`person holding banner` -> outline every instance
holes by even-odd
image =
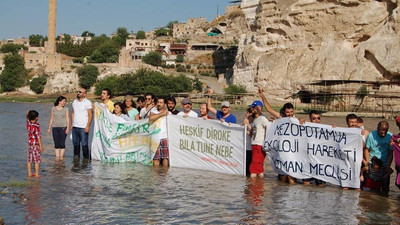
[[[133,102],[133,97],[130,95],[126,95],[123,104],[125,108],[127,113],[131,119],[132,120],[138,120],[139,118],[139,112],[136,108],[136,105],[134,101]]]
[[[146,93],[145,96],[145,107],[143,107],[140,111],[139,115],[140,119],[150,118],[149,117],[151,113],[152,112],[156,110],[156,109],[154,105],[154,95],[151,93]]]
[[[183,110],[176,115],[181,116],[185,117],[183,118],[190,117],[198,117],[198,114],[192,110],[192,103],[190,99],[188,98],[184,98],[181,102],[181,103]]]
[[[319,111],[315,110],[311,110],[309,114],[309,121],[312,123],[320,123],[321,119],[321,113]],[[310,182],[313,180],[315,180],[316,185],[321,186],[325,186],[325,183],[327,183],[318,179],[312,178],[310,179],[303,179],[303,184],[306,185],[310,185]]]
[[[114,102],[113,102],[110,100],[112,96],[111,90],[108,88],[104,88],[101,93],[101,97],[102,103],[99,105],[102,105],[108,108],[110,112],[113,112],[114,110]]]
[[[268,122],[268,120],[262,113],[263,105],[261,101],[256,100],[248,107],[252,108],[253,113],[254,117],[253,125],[251,130],[252,142],[252,158],[249,170],[250,170],[250,178],[254,178],[258,176],[260,177],[264,177],[264,162],[266,154],[262,147],[264,143],[265,134]]]
[[[115,116],[123,118],[123,119],[128,121],[129,120],[130,120],[129,116],[127,115],[126,110],[124,104],[120,102],[116,102],[114,105],[114,109],[113,113]]]
[[[371,161],[372,157],[376,156],[378,159],[382,160],[384,168],[385,173],[389,172],[391,168],[391,164],[393,160],[393,147],[389,144],[391,143],[392,135],[389,131],[389,125],[387,121],[382,121],[378,123],[377,130],[372,131],[369,135],[366,143],[365,160],[368,160],[367,164],[368,168]],[[389,176],[383,180],[382,185],[382,189],[385,193],[389,193],[390,176]]]
[[[155,166],[159,166],[160,164],[160,160],[162,160],[162,164],[164,167],[168,167],[169,163],[168,161],[169,157],[168,140],[167,131],[165,128],[162,132],[161,139],[155,155],[154,156],[153,161],[153,165]],[[158,98],[156,108],[156,110],[152,111],[150,117],[149,116],[150,121],[155,121],[164,116],[165,116],[172,113],[166,109],[166,99],[162,98]]]
[[[258,94],[262,99],[263,104],[265,105],[266,109],[271,115],[277,119],[285,117],[294,117],[294,108],[292,104],[291,103],[287,103],[281,108],[280,113],[276,112],[269,103],[266,98],[263,92],[262,88],[259,87],[258,90]],[[288,182],[290,184],[295,184],[295,178],[285,174],[278,174],[278,178],[282,181],[284,182]]]
[[[206,103],[202,103],[200,106],[200,116],[198,116],[205,120],[208,119],[214,119],[208,115],[209,111]]]
[[[176,109],[175,110],[176,104],[176,99],[173,97],[168,97],[167,100],[167,105],[168,111],[170,111],[173,115],[177,115],[180,111]]]
[[[236,123],[236,117],[232,114],[229,112],[231,111],[230,104],[228,101],[223,101],[221,104],[221,110],[216,110],[212,105],[212,95],[214,91],[212,88],[211,88],[208,93],[208,98],[207,105],[210,112],[216,115],[216,119],[220,120],[222,122],[232,123]]]

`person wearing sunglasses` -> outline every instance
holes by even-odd
[[[149,118],[151,113],[154,111],[156,111],[156,109],[154,101],[154,95],[151,93],[146,93],[145,96],[145,107],[143,107],[140,111],[139,115],[140,119],[142,119]]]
[[[90,151],[88,145],[88,139],[90,127],[92,120],[93,116],[92,109],[92,104],[90,100],[86,99],[87,92],[84,88],[80,88],[77,92],[77,99],[74,100],[72,104],[72,112],[71,117],[73,145],[74,145],[74,157],[80,157],[80,148],[82,145],[82,151],[84,159],[90,159]]]
[[[320,123],[321,121],[321,113],[319,111],[315,110],[311,110],[309,113],[309,121],[313,123]],[[316,185],[321,186],[325,186],[325,184],[326,182],[316,179],[312,178],[308,179],[303,179],[303,183],[304,185],[308,185],[310,184],[312,180],[314,180]]]

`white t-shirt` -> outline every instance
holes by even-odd
[[[261,115],[253,120],[254,125],[252,129],[252,145],[260,145],[262,146],[264,142],[265,134],[268,122],[268,119],[263,115]]]
[[[190,117],[198,117],[198,114],[192,110],[191,109],[187,115],[184,111],[179,112],[177,115],[180,116],[188,115]]]
[[[88,110],[90,110],[92,109],[92,105],[91,101],[85,98],[81,101],[80,101],[77,99],[74,100],[72,104],[73,112],[74,112],[73,119],[73,127],[82,128],[86,128],[88,121],[89,116],[88,115]]]
[[[156,110],[157,110],[155,106],[153,106],[148,112],[146,108],[147,107],[142,108],[139,114],[140,119],[142,119],[149,118],[150,114]]]
[[[168,138],[167,131],[167,129],[161,129],[161,134],[160,132],[161,139],[165,139]],[[160,113],[157,109],[153,111],[152,110],[151,114],[158,114]],[[170,112],[167,113],[170,115],[172,115],[172,113]],[[166,123],[166,121],[164,118],[163,123]],[[165,125],[164,127],[166,127]]]

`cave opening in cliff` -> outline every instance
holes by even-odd
[[[222,32],[217,28],[215,27],[211,29],[210,33],[222,34]]]
[[[299,98],[302,104],[303,103],[311,103],[311,92],[302,90],[298,92],[297,95]]]

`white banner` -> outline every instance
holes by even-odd
[[[299,179],[315,178],[321,180],[344,187],[359,188],[360,182],[359,178],[362,158],[363,155],[361,129],[353,128],[332,128],[332,126],[314,123],[307,123],[300,125],[298,120],[293,118],[281,118],[268,125],[264,146],[272,166],[277,173],[282,174],[286,174]]]
[[[200,118],[194,118],[169,115],[167,121],[169,150],[170,152],[170,167],[177,167],[207,170],[221,173],[245,175],[245,128],[236,124],[221,123],[219,120],[204,120]]]
[[[139,120],[130,120],[128,121],[109,112],[109,110],[95,102],[94,123],[94,136],[92,141],[91,154],[93,160],[100,160],[106,162],[139,162],[147,165],[152,164],[152,160],[159,144],[160,140],[160,135],[161,129],[166,129],[166,121],[165,117],[161,118],[153,123],[149,123],[149,119]]]

